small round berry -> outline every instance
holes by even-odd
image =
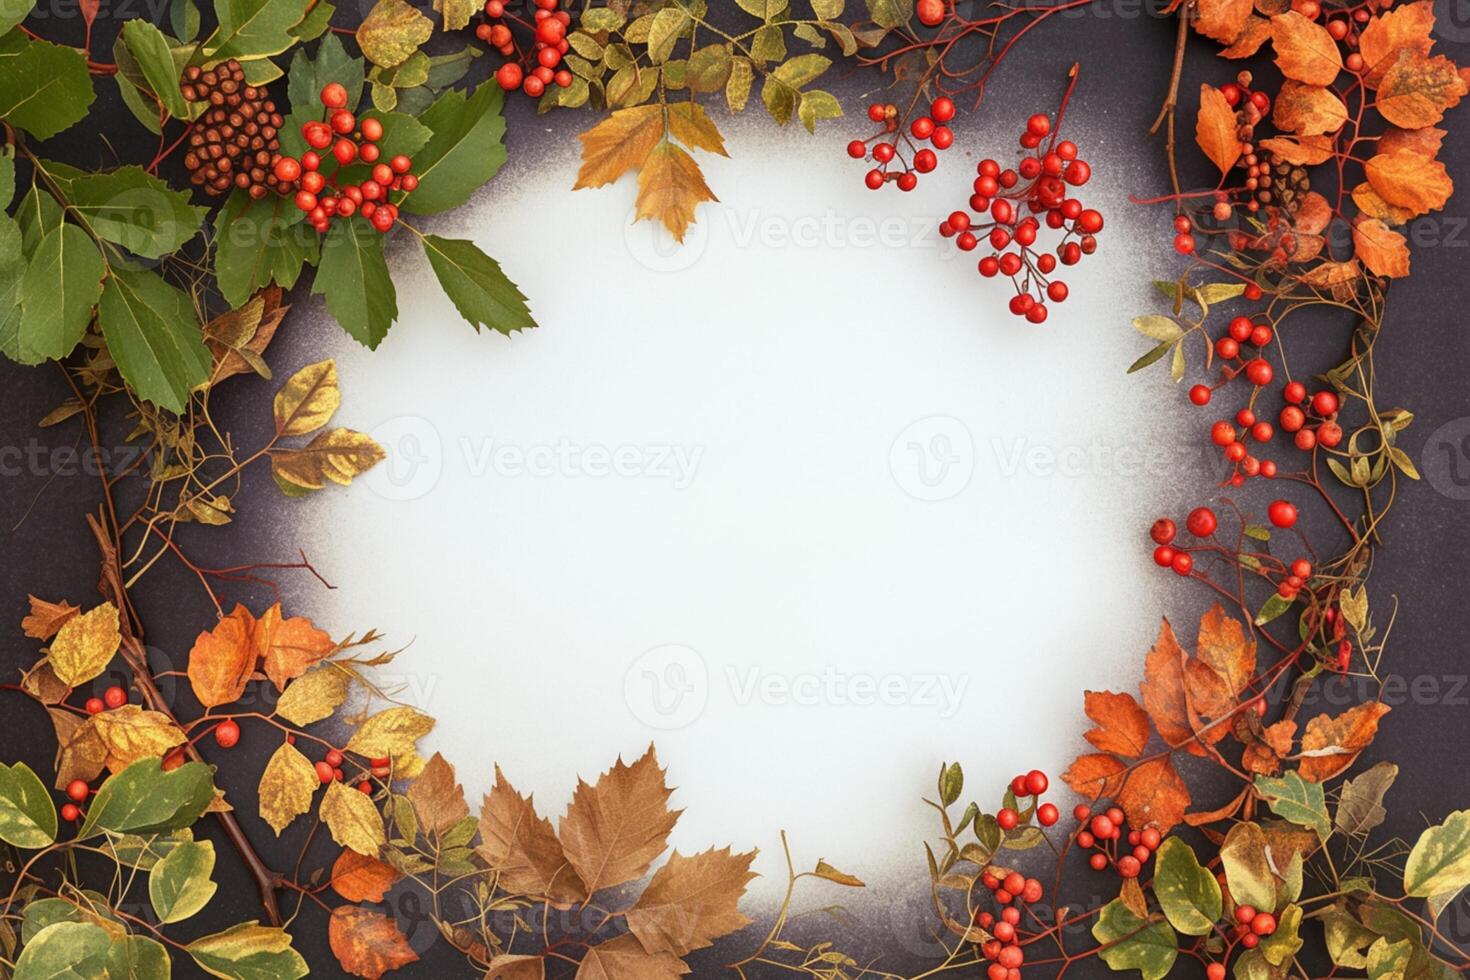
[[[1096,871],[1102,871],[1106,869],[1108,865],[1108,860],[1105,854],[1100,853],[1093,853],[1089,858],[1089,864],[1092,869]]]
[[[1270,440],[1274,433],[1273,427],[1269,422],[1263,421],[1257,421],[1251,428],[1251,437],[1259,442],[1266,442]]]
[[[1268,506],[1268,517],[1273,525],[1283,528],[1288,528],[1294,525],[1298,518],[1298,511],[1294,504],[1284,500],[1275,500]]]
[[[1247,379],[1253,384],[1259,387],[1269,384],[1273,378],[1274,372],[1269,362],[1261,358],[1257,358],[1248,362],[1244,372]]]
[[[1047,115],[1039,113],[1033,115],[1028,119],[1026,124],[1028,133],[1039,138],[1049,135],[1051,128],[1051,120]]]
[[[1213,962],[1206,967],[1206,980],[1225,980],[1227,973],[1227,969],[1223,963]]]
[[[214,737],[217,744],[222,748],[228,749],[234,747],[240,739],[240,729],[237,722],[232,719],[226,719],[214,728]]]
[[[1196,248],[1196,242],[1192,235],[1186,234],[1179,234],[1175,236],[1173,245],[1176,251],[1182,255],[1188,255],[1193,254]]]
[[[1329,448],[1337,447],[1343,436],[1343,430],[1337,423],[1328,421],[1321,424],[1317,430],[1317,439],[1320,444]]]
[[[935,127],[934,121],[930,117],[922,116],[914,119],[910,126],[910,131],[915,138],[920,139],[928,139],[934,131]]]
[[[1221,419],[1213,424],[1210,431],[1210,438],[1213,443],[1222,447],[1230,444],[1236,441],[1236,430],[1230,421]]]
[[[1008,808],[1002,808],[997,814],[997,822],[1002,830],[1010,830],[1015,828],[1018,823],[1018,815],[1015,810]]]
[[[1239,354],[1239,343],[1233,338],[1229,336],[1222,336],[1215,342],[1215,351],[1222,358],[1227,360],[1234,359]]]
[[[1076,838],[1078,846],[1088,850],[1096,845],[1096,837],[1089,831],[1084,830],[1077,833]]]
[[[1310,429],[1304,428],[1297,432],[1293,440],[1296,447],[1303,452],[1308,452],[1315,448],[1317,441],[1316,433]]]
[[[334,768],[324,761],[317,761],[314,767],[319,780],[323,784],[332,782],[334,778]]]
[[[1035,324],[1040,324],[1046,320],[1049,312],[1047,307],[1042,303],[1035,303],[1026,310],[1025,316],[1028,321]]]
[[[1141,873],[1141,865],[1138,859],[1130,854],[1119,859],[1117,866],[1119,874],[1124,878],[1135,878]]]
[[[331,114],[329,122],[333,131],[339,135],[346,135],[352,133],[357,124],[354,114],[344,109],[340,109]]]
[[[1087,209],[1080,214],[1077,220],[1078,227],[1083,231],[1089,234],[1095,234],[1103,228],[1104,220],[1100,212],[1092,209]]]
[[[1039,824],[1044,827],[1050,827],[1057,823],[1060,815],[1057,807],[1051,803],[1044,803],[1038,808],[1037,815],[1037,819]]]
[[[302,134],[307,143],[313,148],[319,150],[324,149],[332,143],[333,135],[329,126],[319,121],[312,121],[303,126]]]
[[[1066,300],[1069,294],[1069,289],[1065,282],[1057,280],[1050,283],[1047,287],[1047,295],[1050,300],[1054,302],[1062,302]]]
[[[848,144],[847,151],[848,155],[854,159],[863,159],[867,154],[867,146],[862,140],[853,140]]]
[[[325,107],[333,109],[342,109],[346,107],[348,99],[348,92],[342,84],[335,82],[331,82],[324,86],[320,94],[321,101]]]
[[[926,148],[917,152],[914,157],[914,168],[921,173],[928,173],[934,170],[937,165],[937,157],[933,150]]]
[[[1254,917],[1250,924],[1252,932],[1259,936],[1266,936],[1275,932],[1277,925],[1277,921],[1273,913],[1261,912]]]
[[[163,772],[170,772],[177,769],[184,764],[186,758],[183,749],[179,748],[165,755],[160,766]]]
[[[1283,398],[1289,404],[1298,405],[1305,400],[1307,394],[1305,385],[1300,382],[1290,382],[1283,388]]]
[[[512,62],[507,62],[498,69],[495,76],[497,82],[505,91],[514,91],[521,87],[523,80],[523,72],[519,64]]]
[[[115,685],[106,689],[103,696],[104,703],[109,708],[116,708],[120,707],[128,702],[128,695],[123,687]]]
[[[1331,415],[1337,411],[1339,407],[1338,397],[1331,391],[1319,391],[1312,396],[1312,409],[1317,415],[1325,417]]]
[[[917,185],[917,175],[912,171],[899,174],[895,182],[901,192],[911,192]],[[915,166],[919,167],[919,157],[928,154],[924,161],[933,169],[933,151],[925,150],[917,154],[915,160]]]
[[[545,83],[541,78],[534,76],[525,78],[521,88],[527,96],[534,98],[538,98],[545,92]]]
[[[1212,393],[1210,388],[1202,384],[1197,384],[1190,388],[1188,396],[1190,401],[1197,406],[1203,406],[1208,404],[1211,399]]]
[[[1260,286],[1255,283],[1251,283],[1246,286],[1243,294],[1245,299],[1252,301],[1260,300],[1263,296],[1263,292]],[[1219,220],[1224,220],[1229,217],[1228,213],[1225,217]]]
[[[1192,572],[1193,564],[1193,560],[1192,555],[1187,552],[1177,552],[1174,556],[1171,566],[1172,570],[1177,574],[1181,576],[1187,576]]]
[[[885,182],[885,178],[882,172],[876,169],[872,169],[867,172],[864,180],[865,184],[869,189],[876,190],[880,189]]]
[[[292,157],[282,156],[275,163],[273,171],[277,179],[284,182],[293,182],[300,177],[302,170],[301,163]]]
[[[930,115],[936,122],[945,123],[951,121],[955,116],[956,109],[954,101],[946,96],[939,96],[931,105]]]
[[[357,145],[349,139],[343,138],[336,141],[333,147],[332,152],[339,165],[345,166],[353,162],[357,156]]]
[[[1030,796],[1038,796],[1046,792],[1049,786],[1049,779],[1043,771],[1033,769],[1024,776],[1025,789]]]
[[[1207,537],[1214,534],[1218,526],[1218,522],[1215,514],[1210,508],[1201,506],[1192,510],[1187,517],[1186,526],[1190,533],[1197,537]]]
[[[65,791],[68,798],[76,803],[84,802],[88,797],[90,793],[90,788],[87,782],[81,779],[77,779],[70,782],[67,786]]]
[[[81,818],[82,813],[79,807],[73,803],[67,803],[62,806],[60,810],[60,815],[62,819],[70,822],[74,822]]]
[[[1174,549],[1168,545],[1160,545],[1153,550],[1153,560],[1155,564],[1161,567],[1171,567],[1176,553]]]
[[[329,750],[324,757],[326,762],[333,768],[337,768],[342,765],[344,758],[342,753],[338,750],[334,748]]]
[[[106,710],[106,706],[101,698],[91,697],[85,703],[85,709],[88,714],[96,715],[101,713]]]
[[[1288,433],[1297,432],[1305,423],[1305,414],[1295,405],[1288,405],[1281,410],[1278,419],[1281,428]]]
[[[1177,531],[1176,525],[1171,519],[1161,518],[1150,527],[1150,537],[1156,544],[1165,545],[1171,543],[1175,538]]]
[[[1263,324],[1258,324],[1253,327],[1248,341],[1254,346],[1259,347],[1263,347],[1269,344],[1273,338],[1273,332],[1270,326]]]
[[[883,104],[875,102],[870,104],[866,113],[872,122],[883,122],[885,119],[885,110]]]
[[[1140,843],[1151,851],[1157,850],[1160,845],[1162,840],[1162,836],[1159,830],[1154,827],[1148,827],[1143,830],[1140,835]]]
[[[1290,568],[1291,574],[1299,578],[1303,579],[1310,578],[1312,571],[1312,567],[1310,562],[1305,559],[1296,559],[1291,563]]]

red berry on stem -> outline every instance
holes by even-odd
[[[1197,406],[1203,406],[1209,403],[1212,394],[1210,388],[1202,384],[1196,384],[1190,390],[1188,396],[1191,402]]]
[[[1214,534],[1218,526],[1218,522],[1215,514],[1210,508],[1201,506],[1196,508],[1190,512],[1186,520],[1186,526],[1192,535],[1199,537],[1207,537]]]
[[[348,94],[343,84],[332,82],[324,86],[320,94],[323,105],[328,108],[339,109],[347,107]]]
[[[1268,517],[1272,524],[1278,527],[1289,528],[1296,523],[1298,516],[1297,507],[1286,500],[1275,500],[1268,506]]]
[[[87,782],[80,779],[70,781],[66,788],[66,794],[73,802],[80,803],[85,801],[88,797],[90,792],[90,788]]]
[[[950,121],[954,118],[956,110],[954,101],[945,95],[935,99],[931,106],[930,115],[936,122],[945,123]]]
[[[73,823],[83,815],[79,807],[72,803],[67,803],[62,806],[60,810],[60,815],[62,819]]]
[[[85,710],[90,714],[99,714],[106,710],[106,706],[101,698],[91,697],[85,703]]]
[[[1155,521],[1150,530],[1150,537],[1156,544],[1165,545],[1171,543],[1175,538],[1177,531],[1175,523],[1171,520],[1166,518],[1161,518]]]
[[[1031,770],[1024,778],[1024,783],[1027,794],[1033,796],[1038,796],[1046,792],[1049,786],[1049,780],[1045,773],[1039,770]]]
[[[128,695],[122,687],[114,685],[108,688],[104,693],[103,698],[105,705],[109,708],[117,708],[127,703],[128,699]]]
[[[1059,820],[1059,813],[1058,809],[1054,804],[1048,803],[1044,803],[1038,808],[1037,815],[1038,822],[1044,827],[1049,827],[1054,825]]]
[[[232,719],[226,719],[214,728],[214,737],[217,744],[222,748],[230,749],[238,743],[240,736],[240,729],[237,722]]]
[[[1191,573],[1193,565],[1193,560],[1192,555],[1187,552],[1177,552],[1174,556],[1171,566],[1172,570],[1177,574],[1181,576],[1186,576]]]
[[[1014,829],[1018,822],[1018,814],[1013,809],[1007,808],[1002,808],[997,814],[997,822],[1002,830],[1009,830]]]

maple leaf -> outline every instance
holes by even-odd
[[[682,811],[671,811],[666,804],[672,791],[665,784],[664,771],[659,767],[652,743],[644,755],[629,767],[619,758],[613,768],[602,774],[594,786],[580,780],[559,828],[563,851],[590,893],[639,878],[666,847],[669,834]]]
[[[399,871],[377,858],[344,847],[334,863],[329,883],[334,891],[346,900],[354,902],[381,902],[389,889],[403,877]]]
[[[1233,42],[1219,52],[1220,56],[1229,59],[1242,59],[1254,56],[1271,36],[1271,22],[1263,17],[1251,15]]]
[[[1115,796],[1121,783],[1121,775],[1128,767],[1114,755],[1105,752],[1080,755],[1063,774],[1063,781],[1079,795],[1092,799]]]
[[[738,911],[738,902],[750,880],[757,876],[748,869],[756,851],[733,855],[728,847],[718,850],[712,849],[686,858],[675,849],[666,864],[659,868],[627,916],[628,929],[648,952],[669,952],[680,956],[711,945],[715,939],[744,927],[752,921]]]
[[[1298,139],[1287,137],[1271,137],[1260,141],[1258,146],[1267,150],[1278,160],[1295,165],[1317,165],[1333,157],[1333,139],[1329,136],[1319,134]]]
[[[1303,137],[1334,133],[1341,129],[1348,117],[1347,107],[1334,93],[1322,86],[1307,85],[1288,78],[1277,94],[1272,119],[1277,128]]]
[[[1227,173],[1240,157],[1242,147],[1238,135],[1235,113],[1221,91],[1207,84],[1201,84],[1200,109],[1196,121],[1196,142],[1222,173]]]
[[[1368,218],[1354,223],[1353,234],[1356,255],[1366,267],[1376,274],[1389,277],[1404,277],[1410,273],[1410,255],[1406,240],[1403,235],[1388,228],[1384,222],[1376,218]]]
[[[381,816],[370,798],[354,789],[349,789],[338,780],[329,784],[319,808],[322,820],[327,824],[333,838],[338,844],[369,856],[376,856],[387,839]]]
[[[387,972],[417,961],[418,957],[392,919],[378,912],[355,906],[342,906],[333,910],[329,923],[329,943],[343,969],[354,975],[375,980]]]
[[[135,704],[126,704],[93,716],[91,723],[107,750],[106,767],[117,773],[139,759],[161,756],[170,749],[187,741],[183,731],[166,715],[157,711],[147,710]]]
[[[644,160],[665,135],[665,123],[661,107],[655,104],[615,110],[605,119],[577,137],[582,143],[582,163],[573,189],[596,188],[615,181],[628,172],[642,167]]]
[[[49,640],[68,621],[72,619],[80,612],[80,608],[67,602],[54,603],[39,599],[33,595],[28,595],[30,611],[20,622],[24,635],[42,641]]]
[[[1381,152],[1368,159],[1364,165],[1364,172],[1372,189],[1388,203],[1412,212],[1413,217],[1444,207],[1453,191],[1453,184],[1442,163],[1416,152],[1401,149],[1386,153]]]
[[[242,695],[257,662],[256,649],[252,641],[255,624],[254,616],[243,605],[237,604],[230,614],[220,619],[212,630],[199,632],[188,656],[187,675],[196,698],[207,708],[236,701]]]
[[[1199,0],[1194,5],[1193,27],[1198,33],[1224,44],[1231,44],[1239,37],[1252,13],[1253,0]]]
[[[101,674],[121,644],[118,609],[110,602],[106,602],[83,614],[68,618],[58,629],[49,649],[49,658],[57,677],[70,687],[76,687],[89,681]]]
[[[1355,706],[1335,717],[1320,714],[1308,722],[1301,740],[1300,762],[1298,770],[1302,778],[1314,782],[1321,782],[1341,772],[1350,766],[1360,752],[1369,746],[1376,734],[1380,718],[1390,711],[1390,707],[1380,702],[1370,702]]]
[[[1429,126],[1440,121],[1446,110],[1455,106],[1470,88],[1454,63],[1443,56],[1427,57],[1415,49],[1401,49],[1383,77],[1378,89],[1376,105],[1383,117],[1396,126],[1411,129]]]
[[[470,813],[462,787],[456,784],[454,767],[437,752],[429,760],[420,774],[409,786],[407,794],[422,829],[437,834],[451,828]]]
[[[255,651],[262,660],[264,671],[279,690],[284,690],[288,681],[302,675],[311,667],[333,652],[335,646],[327,633],[317,628],[305,617],[283,618],[279,603],[274,603],[257,621],[253,636]]]
[[[499,875],[500,887],[509,892],[547,898],[557,903],[570,903],[587,898],[587,891],[570,865],[550,821],[536,814],[532,798],[518,793],[496,766],[496,783],[484,798],[479,823],[482,844],[476,850]]]
[[[1226,678],[1206,663],[1196,658],[1189,658],[1184,667],[1185,686],[1191,726],[1198,737],[1208,744],[1216,744],[1228,734],[1228,727],[1222,724],[1206,724],[1206,720],[1213,722],[1228,715],[1236,706],[1236,699]]]
[[[1156,826],[1161,833],[1166,833],[1183,820],[1191,799],[1187,787],[1173,766],[1171,757],[1165,756],[1143,762],[1129,773],[1116,797],[1117,802],[1127,815],[1130,824],[1137,828]]]
[[[1326,86],[1333,82],[1342,69],[1342,59],[1337,44],[1325,27],[1295,11],[1290,11],[1271,17],[1271,29],[1276,64],[1284,76],[1310,85]]]
[[[667,125],[669,134],[690,148],[702,150],[728,156],[721,134],[700,104],[693,102],[683,102],[668,106]]]
[[[1409,49],[1427,57],[1434,43],[1431,33],[1435,23],[1433,0],[1420,0],[1420,2],[1404,4],[1375,17],[1364,26],[1359,36],[1359,52],[1363,58],[1366,69],[1361,75],[1369,89],[1378,87],[1388,69],[1396,60],[1400,51]]]
[[[626,934],[589,948],[575,975],[575,980],[674,980],[691,972],[690,968],[678,957],[667,952],[651,953],[642,947],[634,936]]]
[[[1215,603],[1201,618],[1196,650],[1196,656],[1226,679],[1232,696],[1237,695],[1247,687],[1254,676],[1257,660],[1255,639],[1248,635],[1240,621],[1226,616],[1220,604]],[[1330,220],[1331,209],[1320,195],[1316,195]],[[1322,230],[1326,225],[1325,219],[1319,226],[1303,229],[1311,233]],[[1298,227],[1302,225],[1302,216],[1298,213]]]
[[[699,166],[687,152],[669,142],[662,142],[651,151],[644,163],[639,175],[639,192],[636,204],[638,219],[656,219],[662,222],[678,242],[682,242],[687,227],[694,222],[694,211],[699,203],[718,200],[707,185]]]
[[[312,763],[294,745],[283,741],[269,759],[260,777],[257,794],[259,815],[278,835],[297,817],[310,811],[315,791],[320,786],[320,780]]]
[[[1098,725],[1084,735],[1088,742],[1100,750],[1134,758],[1141,755],[1147,744],[1150,730],[1148,716],[1129,693],[1098,692],[1086,691],[1084,698],[1085,714]]]
[[[1144,678],[1140,686],[1144,705],[1159,734],[1171,748],[1187,746],[1197,753],[1203,752],[1194,742],[1194,730],[1190,722],[1185,687],[1184,666],[1186,657],[1166,617],[1162,621],[1158,639],[1146,656]]]

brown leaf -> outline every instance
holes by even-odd
[[[1133,758],[1141,756],[1147,744],[1150,731],[1148,717],[1131,694],[1087,691],[1084,698],[1085,714],[1098,725],[1083,736],[1097,749]]]
[[[1321,289],[1325,289],[1335,297],[1340,298],[1351,295],[1356,283],[1361,276],[1361,267],[1355,258],[1344,262],[1324,261],[1306,272],[1300,278],[1303,283]]]
[[[1271,18],[1272,37],[1276,64],[1286,77],[1310,85],[1326,86],[1332,83],[1342,69],[1342,59],[1337,44],[1325,27],[1295,11],[1290,11]]]
[[[1104,753],[1080,755],[1063,774],[1063,781],[1079,795],[1091,799],[1115,796],[1121,784],[1120,776],[1127,766],[1113,755]]]
[[[1182,821],[1190,802],[1190,793],[1174,767],[1169,756],[1144,761],[1129,774],[1116,798],[1119,805],[1126,813],[1130,824],[1136,828],[1155,826],[1164,834]]]
[[[407,794],[422,829],[438,834],[452,827],[469,814],[462,787],[456,783],[454,767],[437,752],[430,759],[421,773],[409,786]]]
[[[1321,782],[1349,767],[1361,751],[1370,745],[1377,732],[1379,721],[1391,708],[1380,702],[1370,702],[1353,707],[1335,717],[1320,714],[1308,722],[1301,741],[1299,772],[1302,778],[1314,782]]]
[[[1236,706],[1236,701],[1228,680],[1212,667],[1198,659],[1190,658],[1184,668],[1185,684],[1190,711],[1191,724],[1198,737],[1208,744],[1216,744],[1228,734],[1229,728],[1227,724],[1213,722],[1230,714]]]
[[[233,375],[266,371],[263,355],[290,306],[281,302],[283,293],[279,285],[271,284],[260,290],[240,308],[220,314],[204,326],[204,339],[213,356],[212,384],[216,384]]]
[[[278,435],[304,435],[315,431],[325,425],[340,406],[341,395],[334,360],[328,359],[304,366],[290,377],[276,393],[273,403],[275,430]]]
[[[718,200],[707,185],[699,166],[687,152],[670,142],[663,142],[653,148],[644,163],[639,176],[639,193],[636,203],[638,219],[658,219],[680,243],[689,225],[693,223],[695,210],[700,203]]]
[[[1287,137],[1272,137],[1259,141],[1259,146],[1270,152],[1275,159],[1289,164],[1310,166],[1322,163],[1331,158],[1333,154],[1333,141],[1330,136],[1316,135],[1298,139]]]
[[[1226,616],[1220,604],[1216,603],[1201,617],[1196,656],[1227,680],[1232,695],[1238,695],[1253,680],[1257,660],[1255,639],[1246,632],[1241,622]],[[1325,223],[1319,227],[1304,229],[1314,233],[1325,227]],[[1325,198],[1321,203],[1326,206]]]
[[[658,870],[626,917],[630,931],[648,952],[668,952],[681,956],[709,946],[719,937],[738,930],[752,921],[738,911],[738,903],[749,881],[757,876],[748,869],[756,851],[733,855],[728,847],[719,850],[711,849],[687,858],[674,851],[666,864]]]
[[[721,134],[702,106],[695,102],[682,102],[668,106],[667,126],[670,135],[692,149],[702,150],[728,156]]]
[[[1389,153],[1379,153],[1368,159],[1364,166],[1364,171],[1373,190],[1389,203],[1413,212],[1417,216],[1443,207],[1453,191],[1453,184],[1441,162],[1411,151],[1399,150]]]
[[[1316,235],[1326,229],[1333,219],[1332,207],[1324,196],[1312,190],[1302,196],[1292,216],[1295,230],[1298,235]],[[1254,649],[1252,644],[1252,670],[1254,663]]]
[[[567,904],[587,898],[587,890],[569,863],[550,821],[536,814],[532,798],[520,795],[496,766],[496,784],[483,801],[479,822],[481,843],[477,851],[499,875],[500,888],[512,893],[547,898],[556,903]]]
[[[1146,920],[1149,915],[1147,901],[1136,877],[1124,879],[1120,891],[1119,898],[1128,909],[1140,920]]]
[[[58,678],[49,660],[43,658],[32,668],[23,674],[21,684],[26,693],[40,702],[48,705],[57,704],[66,699],[71,693],[72,689]]]
[[[690,968],[677,956],[666,952],[652,953],[645,950],[633,935],[625,934],[589,948],[575,975],[575,980],[674,980],[691,972]]]
[[[24,635],[42,641],[50,640],[65,623],[73,618],[80,612],[80,608],[67,602],[54,603],[29,595],[30,611],[20,622]]]
[[[329,923],[329,940],[331,948],[344,970],[354,975],[374,980],[389,972],[419,959],[393,920],[378,912],[355,906],[342,906],[333,910]]]
[[[220,620],[212,630],[198,634],[188,656],[187,675],[196,698],[206,707],[232,703],[240,698],[256,666],[256,649],[252,641],[255,619],[244,605],[237,604],[232,612]]]
[[[1406,240],[1403,235],[1388,228],[1384,222],[1375,218],[1368,218],[1354,223],[1353,236],[1356,254],[1366,267],[1376,274],[1388,277],[1403,277],[1410,274],[1410,255]]]
[[[1413,152],[1433,159],[1442,147],[1446,131],[1432,126],[1427,126],[1416,129],[1404,129],[1397,127],[1389,127],[1380,137],[1377,144],[1377,153],[1390,153],[1402,151]]]
[[[1277,96],[1272,117],[1277,128],[1303,137],[1334,133],[1341,129],[1348,117],[1347,108],[1337,96],[1325,87],[1307,85],[1287,78]]]
[[[533,955],[500,954],[490,960],[487,972],[483,980],[544,980],[545,974],[544,957]]]
[[[1235,114],[1222,92],[1207,84],[1201,84],[1200,105],[1196,123],[1196,142],[1222,173],[1227,173],[1240,157],[1242,148],[1238,135]]]
[[[1184,666],[1186,658],[1167,619],[1161,621],[1160,633],[1157,641],[1146,657],[1144,679],[1140,686],[1144,705],[1158,733],[1170,747],[1188,746],[1197,753],[1202,751],[1195,742],[1193,727],[1190,722],[1185,690]]]
[[[613,111],[605,120],[577,136],[582,143],[582,163],[573,189],[600,187],[615,181],[628,172],[642,167],[646,158],[666,133],[662,108],[654,104]]]
[[[1415,3],[1403,4],[1370,20],[1360,33],[1359,48],[1367,70],[1362,74],[1369,89],[1377,87],[1402,50],[1410,50],[1424,56],[1428,55],[1434,43],[1431,33],[1435,23],[1433,0],[1421,0]]]
[[[672,791],[666,785],[663,771],[658,764],[653,744],[632,766],[625,765],[621,758],[591,786],[580,780],[559,827],[562,848],[590,894],[641,877],[667,845],[667,838],[682,811],[671,811],[666,804]]]
[[[1240,36],[1253,9],[1252,0],[1198,0],[1194,6],[1193,28],[1199,33],[1223,44],[1231,44]]]
[[[1454,63],[1442,56],[1427,57],[1416,50],[1406,49],[1400,51],[1384,75],[1377,93],[1377,108],[1386,120],[1398,127],[1409,129],[1431,126],[1441,120],[1446,110],[1455,106],[1470,88]]]
[[[78,779],[89,782],[101,774],[106,765],[108,750],[91,718],[81,722],[74,713],[57,709],[49,709],[58,739],[56,790],[64,790],[71,781]]]
[[[1229,59],[1242,59],[1254,56],[1271,37],[1271,23],[1266,18],[1252,15],[1246,21],[1240,33],[1231,44],[1219,52],[1220,56]]]
[[[277,480],[303,490],[322,489],[328,481],[347,486],[355,478],[386,458],[386,452],[370,436],[347,428],[337,428],[318,433],[304,448],[274,451],[271,455],[272,470]]]
[[[262,660],[264,671],[279,690],[283,690],[288,681],[303,674],[311,667],[333,652],[335,646],[327,633],[315,627],[308,619],[301,617],[282,618],[280,603],[275,603],[257,621],[253,634],[255,650]]]
[[[1266,775],[1273,775],[1279,771],[1281,759],[1290,753],[1297,726],[1295,721],[1281,720],[1262,730],[1259,738],[1254,737],[1247,743],[1242,760],[1243,767],[1251,772]]]
[[[402,878],[402,874],[391,866],[373,856],[361,854],[349,848],[344,848],[334,863],[329,884],[342,898],[352,902],[381,902],[390,888]]]

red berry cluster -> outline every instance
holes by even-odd
[[[1251,905],[1238,905],[1235,910],[1234,917],[1237,924],[1232,931],[1234,941],[1247,950],[1256,948],[1262,939],[1271,935],[1276,931],[1278,924],[1276,917],[1270,912],[1259,911]]]
[[[1042,900],[1044,890],[1040,880],[1026,877],[1014,870],[1000,873],[987,869],[982,875],[982,884],[990,891],[998,909],[998,915],[987,911],[977,911],[974,921],[976,925],[990,933],[993,938],[981,943],[981,954],[990,961],[986,975],[989,980],[1019,980],[1021,967],[1025,961],[1025,953],[1021,942],[1024,937],[1021,929],[1022,911],[1020,905],[1030,905]]]
[[[1153,552],[1153,561],[1161,567],[1170,568],[1181,576],[1188,576],[1193,570],[1194,560],[1190,549],[1177,543],[1177,526],[1173,520],[1161,517],[1152,524],[1149,534],[1156,547]],[[1213,536],[1218,527],[1218,519],[1211,507],[1199,506],[1190,511],[1186,518],[1185,527],[1192,536],[1203,539]],[[1297,508],[1287,500],[1275,500],[1268,506],[1267,517],[1276,527],[1289,528],[1295,524],[1298,516]],[[1282,577],[1283,585],[1291,583],[1292,592],[1282,592],[1283,597],[1293,597],[1311,573],[1311,564],[1304,559],[1296,559]]]
[[[1018,290],[1009,303],[1010,312],[1039,325],[1048,315],[1047,301],[1060,304],[1070,295],[1066,282],[1050,277],[1059,263],[1070,267],[1095,250],[1104,221],[1100,211],[1084,208],[1079,198],[1068,197],[1068,188],[1086,184],[1091,176],[1090,164],[1079,158],[1076,144],[1068,140],[1057,142],[1052,119],[1043,113],[1030,117],[1019,143],[1028,152],[1014,168],[1002,169],[995,159],[980,160],[968,211],[956,210],[938,228],[943,237],[953,238],[960,251],[974,251],[984,239],[992,251],[977,262],[980,275],[989,278],[1004,273]],[[1048,228],[1063,231],[1054,253],[1034,250],[1043,219]],[[1031,213],[1021,217],[1022,207]]]
[[[866,140],[852,140],[846,150],[851,158],[860,160],[870,158],[879,165],[865,174],[865,184],[869,189],[878,190],[891,181],[902,191],[912,191],[917,185],[919,174],[932,172],[938,165],[936,150],[948,150],[954,143],[954,134],[947,124],[953,120],[956,111],[954,102],[948,96],[942,96],[931,102],[929,114],[913,119],[905,133],[900,125],[898,108],[890,103],[871,103],[867,115],[872,122],[881,124],[882,128]],[[933,148],[918,146],[927,140]]]
[[[1029,797],[1037,804],[1036,817],[1039,824],[1044,827],[1049,827],[1055,824],[1059,817],[1059,812],[1053,803],[1039,803],[1039,798],[1049,788],[1049,780],[1046,774],[1038,769],[1014,777],[1010,784],[1011,795],[1017,800]],[[1020,815],[1014,808],[1004,807],[997,813],[997,822],[1001,829],[1007,831],[1014,829],[1020,822]]]
[[[282,155],[273,166],[276,178],[297,188],[294,202],[320,234],[327,231],[333,218],[348,218],[359,213],[379,232],[387,232],[398,218],[399,210],[389,195],[398,190],[403,196],[417,188],[418,178],[411,173],[412,159],[401,154],[381,163],[378,143],[384,136],[383,124],[375,118],[358,119],[347,107],[348,93],[340,83],[326,84],[320,95],[328,119],[308,121],[301,128],[302,136],[311,148],[298,159]],[[339,185],[337,172],[328,177],[321,172],[322,152],[327,150],[340,168],[359,163],[370,166],[369,175],[358,184]]]
[[[317,761],[314,766],[320,784],[327,784],[345,779],[343,768],[345,757],[342,751],[332,747],[325,755],[323,759]],[[370,773],[375,777],[381,779],[388,778],[391,774],[391,759],[384,757],[370,760]],[[371,795],[373,791],[373,784],[365,778],[358,782],[356,789],[366,795]]]
[[[1137,878],[1162,842],[1162,834],[1154,827],[1126,831],[1125,813],[1116,806],[1095,814],[1086,804],[1078,804],[1072,813],[1078,825],[1074,837],[1079,847],[1093,852],[1089,857],[1089,866],[1096,871],[1103,871],[1112,866],[1122,878]]]
[[[1337,447],[1343,437],[1343,430],[1336,420],[1340,405],[1337,394],[1321,389],[1309,397],[1305,386],[1299,382],[1291,382],[1283,390],[1283,398],[1287,403],[1280,412],[1279,423],[1283,431],[1294,434],[1295,445],[1302,451],[1310,451],[1319,444],[1329,449]]]
[[[565,88],[573,83],[573,74],[561,65],[569,48],[566,35],[572,21],[569,12],[557,9],[557,0],[535,0],[534,25],[526,25],[512,14],[509,19],[532,28],[535,35],[530,50],[519,51],[510,25],[506,22],[507,14],[505,0],[487,0],[483,9],[488,21],[477,25],[475,33],[479,39],[496,48],[507,60],[496,72],[496,81],[506,91],[520,90],[532,98],[538,98],[553,84]]]

